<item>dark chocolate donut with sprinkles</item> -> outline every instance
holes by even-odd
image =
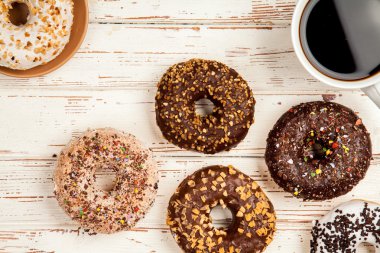
[[[315,222],[312,230],[311,253],[356,253],[359,245],[363,243],[367,243],[373,245],[376,253],[380,253],[380,205],[376,203],[360,200],[353,200],[340,205],[331,211],[320,220]]]
[[[337,103],[327,102],[310,102],[298,105],[292,108],[281,117],[270,132],[268,137],[265,158],[272,177],[277,184],[295,196],[307,200],[322,200],[331,199],[346,194],[364,177],[369,166],[372,155],[370,136],[360,118],[350,109]]]
[[[165,73],[158,85],[158,89],[156,97],[156,120],[164,136],[168,141],[185,149],[211,154],[230,149],[234,147],[245,138],[251,125],[254,121],[254,108],[255,102],[253,94],[246,81],[234,70],[219,62],[199,59],[193,59],[186,62],[180,63],[173,66]],[[195,110],[195,102],[204,98],[209,99],[215,106],[211,114],[204,116],[198,115]]]
[[[230,253],[250,253],[263,252],[266,247],[271,243],[275,229],[275,212],[272,204],[265,194],[256,183],[248,176],[231,166],[226,167],[222,166],[211,166],[199,170],[185,179],[179,186],[169,202],[167,222],[174,237],[180,247],[187,253],[201,253],[205,252]],[[233,218],[232,224],[226,228],[215,228],[212,223],[211,210],[218,205],[231,211]]]

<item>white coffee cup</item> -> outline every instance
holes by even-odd
[[[303,13],[305,9],[309,2],[314,0],[298,0],[293,16],[291,30],[291,34],[293,46],[296,54],[301,63],[308,72],[317,79],[324,83],[329,85],[335,87],[346,89],[362,89],[375,104],[380,108],[380,72],[377,73],[365,79],[353,80],[348,81],[344,80],[335,79],[326,75],[322,73],[311,64],[304,52],[301,44],[300,31],[301,21]]]

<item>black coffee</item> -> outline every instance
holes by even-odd
[[[363,79],[376,74],[380,72],[380,0],[310,0],[310,2],[304,11],[301,22],[300,31],[301,43],[306,56],[313,65],[321,72],[333,78],[345,80],[354,80]]]

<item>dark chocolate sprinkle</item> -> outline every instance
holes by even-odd
[[[374,242],[376,248],[380,249],[380,207],[374,204],[356,200],[352,202],[356,209],[357,209],[355,213],[347,213],[344,207],[338,207],[332,211],[331,220],[321,222],[317,220],[312,230],[311,253],[326,253],[349,252],[354,253],[361,242]],[[331,216],[326,216],[326,220]],[[351,201],[347,204],[350,205]]]

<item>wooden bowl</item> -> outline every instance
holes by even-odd
[[[74,19],[69,42],[66,45],[64,49],[59,56],[58,56],[53,60],[43,65],[38,66],[30,69],[24,70],[15,70],[8,68],[4,67],[0,67],[0,73],[6,75],[14,77],[24,78],[28,78],[40,76],[47,74],[57,69],[65,64],[77,51],[80,47],[85,37],[87,31],[88,23],[88,19],[89,13],[87,0],[73,0],[74,2],[73,15],[74,13]]]

